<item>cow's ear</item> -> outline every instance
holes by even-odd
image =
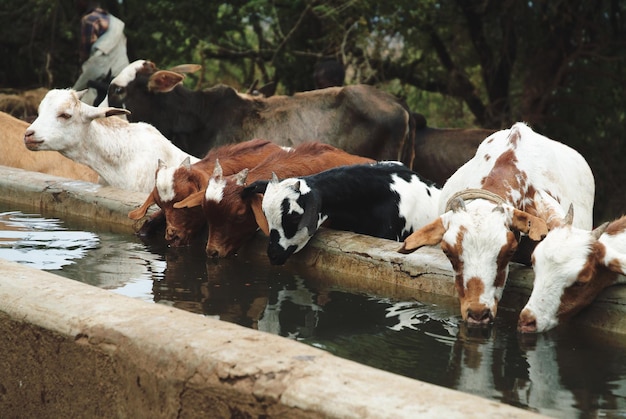
[[[309,236],[313,236],[317,230],[320,219],[321,213],[321,202],[319,198],[311,192],[307,196],[304,212],[298,226],[298,230],[305,228],[309,231],[308,232]]]
[[[196,64],[182,64],[168,69],[169,71],[179,73],[193,73],[200,70],[203,66]]]
[[[592,243],[592,249],[584,265],[578,274],[575,282],[578,284],[585,284],[591,281],[596,275],[597,271],[597,267],[602,265],[602,258],[606,251],[605,247],[602,243],[595,241],[597,242]]]
[[[274,95],[277,87],[275,82],[272,81],[264,85],[258,89],[259,93],[266,98]]]
[[[164,93],[168,92],[172,90],[180,83],[184,80],[185,76],[182,74],[166,70],[159,70],[150,76],[148,84],[148,90],[152,92],[160,93]]]
[[[610,271],[614,272],[619,274],[626,275],[626,254],[623,253],[616,255],[610,259],[605,259],[604,262]]]
[[[128,218],[134,220],[138,220],[146,215],[148,208],[152,205],[156,203],[154,196],[154,191],[152,191],[143,204],[138,208],[128,213]]]
[[[423,246],[432,246],[440,243],[446,230],[443,224],[443,219],[439,216],[436,220],[409,235],[405,240],[402,247],[397,251],[406,254],[411,253],[419,248]]]
[[[514,208],[510,227],[516,230],[526,234],[534,241],[541,241],[547,234],[549,230],[546,222],[542,219],[520,210]]]
[[[199,191],[190,195],[184,199],[174,204],[173,207],[178,209],[181,208],[190,208],[203,205],[202,203],[204,196],[204,191]]]
[[[262,199],[263,199],[262,195],[257,194],[252,196],[250,200],[251,202],[251,207],[256,220],[257,224],[266,236],[270,235],[268,222],[262,209]]]
[[[619,274],[626,275],[626,253],[618,247],[613,247],[614,241],[610,241],[600,242],[596,241],[593,246],[602,246],[600,250],[596,252],[602,260],[599,262],[603,264],[611,271]],[[606,231],[610,223],[606,222],[593,230],[591,234],[597,241],[602,234]],[[626,232],[622,231],[618,234],[626,235]]]
[[[245,199],[255,194],[264,194],[268,185],[269,181],[265,180],[259,180],[242,189],[241,196],[244,200]]]

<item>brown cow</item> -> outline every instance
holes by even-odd
[[[412,168],[425,178],[433,181],[441,186],[450,178],[454,172],[473,157],[482,141],[495,132],[495,130],[478,128],[465,129],[449,128],[434,128],[426,126],[426,119],[420,114],[413,113],[413,117],[416,122],[415,139],[414,147],[415,155]]]
[[[111,83],[105,104],[130,110],[129,120],[150,122],[177,146],[193,155],[200,157],[213,147],[254,138],[266,138],[282,145],[293,146],[310,141],[318,141],[330,144],[349,153],[379,160],[399,160],[411,167],[413,153],[413,132],[412,119],[407,107],[392,95],[369,85],[356,85],[330,88],[299,93],[292,96],[281,95],[269,97],[240,94],[231,87],[220,85],[201,91],[191,91],[180,84],[184,77],[180,72],[157,69],[154,63],[139,59],[122,71]]]

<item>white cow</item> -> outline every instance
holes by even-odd
[[[516,123],[509,129],[499,131],[484,139],[473,158],[460,168],[445,184],[441,194],[439,218],[407,237],[400,252],[409,253],[422,246],[440,244],[451,263],[455,273],[455,283],[461,306],[461,315],[467,323],[488,324],[494,319],[508,274],[508,264],[517,250],[520,233],[526,234],[531,240],[540,241],[548,232],[548,223],[564,216],[571,204],[575,209],[574,225],[583,228],[591,228],[595,184],[591,170],[583,157],[573,149],[540,135],[523,123]]]
[[[545,239],[536,248],[533,254],[533,264],[535,276],[533,289],[528,302],[520,314],[517,330],[527,333],[546,331],[558,325],[560,321],[570,318],[592,302],[603,289],[618,282],[626,282],[622,275],[626,274],[626,215],[610,223],[606,223],[591,231],[573,226],[568,219],[560,225],[553,228]]]

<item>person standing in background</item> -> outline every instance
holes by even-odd
[[[79,77],[72,88],[76,90],[83,90],[89,88],[89,91],[80,99],[86,103],[96,106],[103,100],[107,92],[101,92],[117,74],[129,64],[126,46],[126,37],[124,33],[125,23],[99,6],[99,2],[84,0],[77,0],[75,4],[78,11],[82,16],[80,27],[80,45],[79,54],[81,65],[81,72]],[[101,89],[95,89],[98,85]]]

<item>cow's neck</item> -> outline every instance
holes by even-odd
[[[529,182],[527,173],[517,167],[517,158],[514,149],[509,149],[499,156],[489,174],[481,180],[481,188],[485,190],[501,197],[508,203],[518,209],[524,210],[528,202],[528,194],[532,188]]]

